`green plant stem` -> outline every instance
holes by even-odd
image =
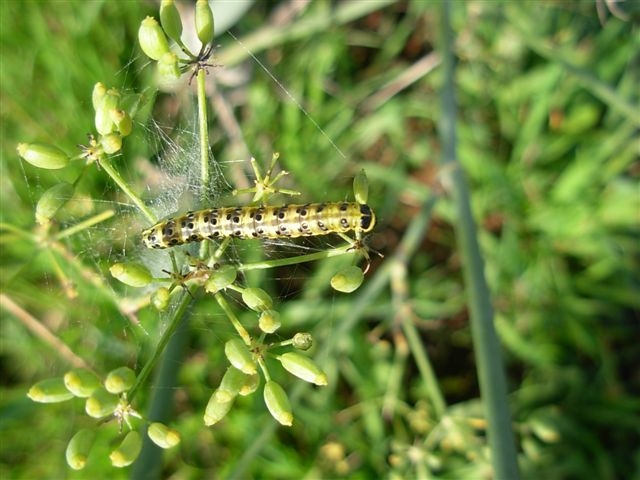
[[[33,233],[26,231],[14,225],[4,222],[0,222],[0,231],[7,231],[12,233],[20,237],[26,239],[30,239],[32,240],[36,237]]]
[[[128,397],[129,401],[132,401],[136,394],[138,389],[144,384],[151,373],[174,333],[184,318],[188,307],[193,298],[186,290],[176,308],[167,327],[163,333],[152,355],[136,378],[136,382],[129,392]],[[189,292],[194,293],[199,287],[195,286],[189,289]],[[158,394],[164,395],[166,392],[158,392]]]
[[[251,346],[251,338],[249,334],[246,330],[242,325],[237,317],[226,301],[223,295],[219,291],[215,295],[216,300],[227,316],[236,330],[243,340],[247,346]]]
[[[441,418],[445,414],[446,404],[435,374],[417,330],[411,313],[407,277],[407,269],[413,249],[407,247],[415,244],[415,239],[422,238],[427,230],[431,219],[431,214],[437,198],[433,196],[424,202],[420,213],[410,225],[401,244],[388,263],[395,310],[405,337],[425,385],[429,400],[435,411],[437,418]]]
[[[68,228],[56,234],[55,237],[56,240],[60,240],[81,231],[85,230],[114,216],[115,212],[112,210],[107,210],[100,213]]]
[[[302,263],[354,253],[354,248],[350,245],[344,245],[346,246],[335,248],[330,250],[317,252],[309,254],[279,259],[263,261],[239,266],[238,271],[244,271],[266,269]]]
[[[442,118],[440,124],[440,135],[443,148],[442,164],[445,185],[450,185],[456,209],[456,221],[455,228],[462,260],[463,272],[469,304],[471,328],[476,357],[480,388],[488,426],[488,440],[491,452],[491,459],[494,470],[494,478],[501,479],[517,480],[519,476],[513,431],[511,425],[505,375],[500,345],[495,330],[490,294],[484,275],[484,266],[476,235],[476,226],[471,212],[469,191],[465,177],[457,158],[456,120],[458,116],[454,91],[455,67],[453,34],[450,19],[451,2],[445,1],[442,7],[442,16],[441,49],[443,60]]]
[[[127,184],[117,171],[113,167],[108,159],[104,157],[100,157],[97,161],[98,165],[110,176],[119,187],[131,200],[136,206],[152,224],[157,222],[157,218],[152,212]]]
[[[207,201],[210,189],[209,153],[208,126],[208,122],[205,83],[206,73],[205,69],[199,69],[197,75],[197,87],[198,109],[199,133],[201,167],[201,182],[202,190],[200,199],[203,203]]]

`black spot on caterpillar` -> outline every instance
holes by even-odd
[[[365,233],[371,231],[375,224],[375,214],[368,205],[351,202],[335,202],[331,203],[312,203],[300,205],[227,207],[188,212],[182,215],[163,220],[142,233],[142,240],[148,248],[160,249],[208,239],[217,239],[231,237],[242,239],[260,238],[265,239],[290,238],[305,236],[318,236],[333,233],[341,233],[352,231]]]

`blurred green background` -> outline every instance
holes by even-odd
[[[294,403],[295,426],[276,430],[259,394],[239,400],[225,421],[210,429],[201,424],[205,404],[227,367],[221,346],[233,334],[213,302],[201,300],[192,307],[178,385],[164,393],[173,400],[173,426],[183,434],[182,446],[167,452],[158,469],[171,478],[334,478],[415,477],[488,478],[489,463],[451,200],[439,176],[441,103],[440,3],[417,0],[401,2],[256,2],[228,32],[217,32],[216,89],[211,91],[210,144],[228,182],[242,181],[251,154],[264,163],[277,150],[291,186],[311,201],[348,199],[354,174],[365,167],[371,184],[370,200],[380,222],[369,241],[386,259],[374,258],[363,288],[352,295],[336,294],[325,286],[335,267],[330,261],[265,272],[250,279],[279,297],[285,336],[300,330],[312,331],[320,346],[333,352],[322,361],[331,386],[305,390]],[[457,61],[458,152],[472,188],[472,203],[505,359],[514,428],[523,478],[640,478],[640,206],[638,2],[453,2],[453,23]],[[145,92],[148,102],[115,165],[130,184],[150,202],[157,196],[158,155],[162,155],[152,118],[174,139],[195,129],[195,84],[182,83],[172,92],[155,92],[153,70],[137,45],[137,28],[145,15],[159,16],[154,2],[5,2],[0,3],[0,108],[1,112],[0,229],[1,334],[0,473],[1,478],[119,478],[129,474],[109,467],[109,437],[98,445],[86,470],[72,473],[64,462],[65,445],[78,428],[93,425],[77,402],[41,406],[24,395],[37,380],[61,375],[71,367],[68,355],[34,331],[29,314],[100,373],[125,364],[139,370],[153,349],[164,324],[152,310],[132,308],[137,293],[114,283],[107,272],[112,262],[143,257],[137,242],[144,224],[102,171],[89,167],[80,185],[79,199],[61,218],[60,229],[110,208],[117,213],[110,221],[66,238],[60,251],[39,243],[33,208],[43,191],[61,181],[73,181],[83,169],[79,162],[62,171],[41,171],[21,161],[15,152],[17,142],[49,142],[73,153],[94,129],[91,90],[97,81],[130,92]],[[407,259],[408,278],[395,283],[381,272],[429,198],[437,198],[421,246]],[[426,352],[447,405],[445,417],[435,416],[426,380],[415,360]],[[420,352],[408,347],[399,323],[408,317],[420,333]],[[296,382],[284,375],[279,379],[289,391]],[[155,393],[149,386],[137,409]]]

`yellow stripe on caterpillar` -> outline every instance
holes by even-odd
[[[333,233],[344,233],[350,231],[365,233],[371,231],[375,224],[375,214],[368,205],[351,202],[334,202],[330,203],[310,203],[302,205],[229,207],[207,209],[190,212],[164,220],[142,232],[143,243],[149,248],[161,249],[198,241],[231,237],[242,239],[260,238],[265,239],[290,238],[305,236],[318,236]]]

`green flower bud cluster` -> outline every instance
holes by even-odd
[[[109,89],[99,81],[94,87],[92,93],[92,102],[95,112],[95,127],[100,137],[90,136],[89,146],[82,146],[82,153],[73,159],[85,159],[90,163],[108,154],[118,153],[122,147],[122,139],[131,133],[133,125],[131,115],[137,108],[141,97],[132,95],[123,98],[119,91],[115,89]],[[66,152],[53,145],[38,143],[19,143],[16,149],[19,156],[24,160],[37,168],[48,169],[61,169],[66,167],[72,159]],[[75,185],[62,182],[45,191],[37,204],[35,214],[37,223],[44,225],[48,224],[54,217],[75,195]]]
[[[89,417],[102,420],[110,416],[126,423],[132,431],[127,432],[119,445],[109,454],[113,467],[124,467],[130,465],[140,453],[142,442],[141,434],[133,429],[129,421],[130,417],[142,418],[132,409],[126,398],[126,392],[131,389],[136,379],[135,372],[127,367],[120,367],[108,373],[104,381],[100,380],[97,375],[87,369],[79,368],[71,370],[62,377],[43,380],[32,386],[27,395],[33,401],[43,403],[57,403],[76,398],[85,399],[85,411]],[[74,470],[81,470],[86,466],[89,455],[99,429],[84,428],[77,432],[67,444],[66,455],[67,464]],[[147,434],[154,443],[164,449],[173,447],[180,442],[180,436],[178,432],[161,423],[154,422],[147,427]]]
[[[141,48],[147,57],[156,62],[161,78],[176,79],[190,67],[203,68],[212,51],[211,45],[214,37],[214,21],[212,11],[207,0],[197,0],[195,10],[195,31],[202,45],[200,52],[196,54],[189,51],[181,39],[183,27],[179,12],[175,5],[173,0],[162,0],[160,8],[160,24],[154,17],[146,17],[141,23],[138,33],[138,40]],[[169,43],[169,39],[173,41],[188,58],[182,59],[176,53],[172,52]]]
[[[120,151],[122,147],[122,139],[130,134],[133,126],[130,109],[125,108],[128,102],[129,98],[124,98],[118,90],[114,88],[109,89],[99,81],[94,87],[92,94],[92,102],[95,112],[94,120],[96,129],[99,135],[98,139],[92,147],[97,151],[91,152],[94,157],[104,153],[111,155]]]
[[[210,397],[204,416],[204,421],[207,426],[213,425],[225,417],[232,407],[237,395],[247,395],[256,391],[259,382],[258,365],[264,375],[266,381],[263,393],[265,403],[272,416],[281,424],[287,426],[292,425],[293,416],[287,395],[282,386],[270,378],[265,361],[265,353],[268,348],[292,345],[299,350],[306,350],[312,346],[312,336],[307,333],[299,333],[291,339],[271,346],[256,344],[248,345],[238,337],[230,340],[225,343],[225,354],[231,365],[225,374],[220,385]],[[328,385],[327,376],[313,360],[295,351],[274,356],[288,372],[305,381],[320,386]],[[259,322],[271,325],[279,324],[279,313],[272,310],[263,310]],[[263,332],[268,333],[265,324],[260,324]]]

